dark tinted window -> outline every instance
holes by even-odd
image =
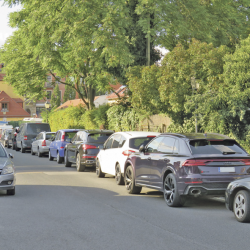
[[[153,137],[142,137],[138,138],[131,138],[129,141],[129,146],[130,148],[139,149],[140,146],[142,145],[146,145],[153,139],[155,138]]]
[[[67,141],[65,140],[69,138],[72,139],[74,137],[77,132],[78,131],[73,131],[75,132],[65,132],[65,136],[64,141]],[[82,140],[80,139],[79,139],[80,141]]]
[[[27,133],[30,134],[37,134],[43,131],[48,131],[48,132],[50,131],[50,127],[49,124],[35,124],[29,123],[31,124],[27,124]]]
[[[93,143],[103,143],[108,139],[111,134],[100,134],[96,133],[94,134],[89,134],[88,137],[88,142]]]
[[[174,148],[175,143],[176,139],[169,137],[164,137],[164,139],[160,142],[158,147],[157,150],[158,152],[163,153],[170,154],[168,153],[172,154],[174,150]],[[178,150],[175,149],[175,151],[179,152],[178,151]]]
[[[239,147],[239,146],[236,141],[232,140],[193,140],[191,141],[190,142],[190,147],[193,154],[213,154],[228,155],[237,153],[244,154],[246,153]]]
[[[115,135],[114,138],[112,146],[112,148],[118,148],[119,147],[119,143],[121,138],[121,135]]]
[[[56,134],[46,134],[46,140],[48,140],[54,136]]]

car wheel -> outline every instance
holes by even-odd
[[[15,195],[15,186],[14,189],[8,190],[7,191],[7,195]]]
[[[124,179],[121,173],[121,169],[119,163],[118,163],[115,168],[115,176],[116,184],[119,185],[123,185],[124,183]]]
[[[42,157],[42,155],[38,147],[37,155],[38,157]]]
[[[249,222],[250,220],[250,194],[249,192],[245,190],[242,190],[236,193],[233,204],[233,209],[236,219],[240,222]]]
[[[25,153],[25,148],[24,150],[23,146],[21,142],[21,153]]]
[[[63,162],[63,157],[60,157],[60,155],[58,151],[57,153],[57,163],[59,164]]]
[[[15,145],[13,141],[12,142],[12,150],[15,150]]]
[[[31,155],[35,155],[35,152],[34,154],[33,150],[31,146]]]
[[[64,159],[65,167],[71,167],[72,163],[68,161],[68,157],[67,152],[66,150],[64,154]]]
[[[178,193],[177,188],[177,184],[176,179],[174,175],[174,174],[171,173],[167,175],[164,181],[164,198],[168,206],[173,207],[178,207],[182,205],[181,200],[181,198],[179,194]]]
[[[54,157],[51,156],[51,153],[49,149],[49,161],[53,161]]]
[[[135,186],[135,181],[134,174],[132,166],[129,166],[126,168],[124,180],[125,181],[125,185],[126,189],[129,194],[139,194],[141,191],[142,187],[139,187]]]
[[[102,172],[101,167],[99,160],[100,159],[97,159],[96,164],[96,176],[97,174],[98,178],[102,178],[105,177],[105,174]]]
[[[85,165],[81,164],[80,159],[80,154],[78,153],[76,157],[76,167],[78,172],[83,172],[85,169]]]

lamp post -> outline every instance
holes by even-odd
[[[46,113],[46,123],[48,123],[48,109],[50,108],[50,104],[46,101],[45,103]]]
[[[195,77],[191,77],[192,94],[193,96],[194,94],[194,90],[198,90],[199,88],[199,83],[197,83]],[[198,133],[197,117],[197,114],[195,114],[195,133]],[[195,102],[195,109],[197,109],[197,105]]]

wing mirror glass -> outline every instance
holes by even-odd
[[[10,158],[14,158],[12,154],[10,152],[9,155]]]
[[[145,146],[143,145],[142,144],[139,148],[139,152],[145,152]]]

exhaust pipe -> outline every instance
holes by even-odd
[[[201,190],[197,189],[192,189],[191,192],[191,194],[195,196],[199,196],[201,194]]]

